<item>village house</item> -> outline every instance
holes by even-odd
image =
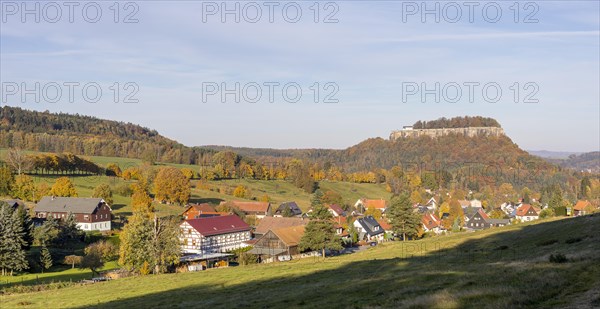
[[[385,212],[387,208],[387,201],[383,199],[363,199],[365,198],[357,200],[357,201],[354,206],[360,213],[364,213],[368,209],[375,209],[380,211],[383,216],[385,216]]]
[[[292,201],[293,202],[285,202],[281,204],[275,212],[273,216],[276,217],[283,217],[286,215],[286,211],[289,217],[297,217],[302,216],[302,211],[296,203]]]
[[[386,218],[382,218],[380,219],[376,219],[376,220],[384,231],[385,231],[385,235],[387,236],[387,239],[392,239],[393,235],[393,229],[388,219]]]
[[[272,262],[276,259],[280,261],[286,261],[299,256],[301,252],[298,246],[304,233],[305,226],[303,225],[280,228],[270,230],[258,239],[249,253],[254,254],[259,256],[262,262]]]
[[[585,200],[578,200],[574,207],[573,208],[573,216],[580,216],[588,214],[593,210],[593,206],[589,201]]]
[[[246,215],[252,215],[259,219],[263,218],[270,215],[271,208],[271,204],[268,202],[257,202],[235,201],[223,201],[219,205],[228,204],[228,203],[242,211]]]
[[[91,231],[95,230],[102,231],[111,231],[111,214],[112,210],[103,199],[99,198],[62,197],[45,196],[37,204],[34,210],[36,218],[42,219],[46,219],[50,217],[61,220],[65,220],[70,214],[73,214],[78,228],[85,231]]]
[[[517,208],[515,218],[523,222],[531,221],[539,219],[539,210],[538,210],[531,205],[529,204],[524,204]]]
[[[375,219],[371,216],[365,216],[354,221],[353,225],[357,230],[359,234],[359,240],[373,241],[377,241],[379,242],[383,240],[385,231]]]
[[[510,224],[510,219],[492,219],[484,212],[482,208],[479,208],[469,219],[465,224],[466,229],[477,230],[486,229],[492,227],[498,227],[505,226]]]
[[[225,216],[218,216],[184,220],[180,225],[180,239],[182,252],[187,253],[202,254],[226,252],[244,247],[244,242],[250,240],[251,236],[251,227],[236,215],[227,215]]]
[[[308,224],[309,220],[307,218],[289,217],[263,217],[258,223],[254,231],[254,236],[257,238],[265,234],[270,230],[277,229],[294,226],[302,226]]]
[[[335,217],[346,216],[346,212],[338,205],[336,204],[332,204],[328,206],[328,211]]]
[[[442,221],[435,214],[431,213],[426,213],[422,216],[422,220],[421,220],[424,232],[432,232],[436,234],[440,234],[445,230],[442,225]]]
[[[207,203],[200,204],[190,204],[182,214],[185,220],[207,217],[219,216],[223,215],[227,215],[227,213],[217,212],[214,207]]]

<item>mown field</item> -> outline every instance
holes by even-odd
[[[600,305],[600,215],[585,217],[547,220],[470,233],[463,233],[415,241],[386,243],[355,254],[328,258],[324,261],[312,258],[281,263],[214,269],[202,272],[127,278],[103,283],[28,294],[2,295],[0,299],[3,308],[238,308],[464,308],[534,308],[563,307],[589,308]],[[549,255],[563,253],[568,260],[563,263],[549,263]]]

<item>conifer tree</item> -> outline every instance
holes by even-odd
[[[24,239],[24,234],[23,223],[19,213],[5,203],[0,201],[0,264],[1,274],[5,275],[9,273],[12,275],[13,271],[20,271],[29,268],[26,258],[24,247],[27,243]]]
[[[390,206],[387,210],[387,214],[389,218],[395,234],[402,235],[404,242],[409,237],[416,237],[418,234],[421,221],[419,215],[414,212],[410,199],[406,193],[392,198]]]
[[[42,246],[40,253],[40,264],[42,267],[42,274],[43,272],[43,271],[49,269],[52,265],[52,258],[50,253],[46,246],[44,246],[46,245]]]
[[[325,249],[336,250],[342,249],[341,238],[336,233],[334,222],[331,220],[332,216],[330,212],[322,205],[318,205],[313,208],[310,222],[306,225],[304,233],[300,241],[299,246],[300,250],[321,250],[323,258],[325,258]]]

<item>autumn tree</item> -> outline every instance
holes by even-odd
[[[67,177],[59,177],[61,178],[57,178],[49,193],[54,196],[67,197],[76,197],[78,196],[75,188],[73,184],[69,178]]]
[[[189,180],[193,178],[194,178],[195,173],[192,169],[186,168],[182,168],[181,171],[184,176]]]
[[[234,189],[233,194],[236,197],[240,198],[244,198],[248,199],[251,197],[251,193],[249,189],[241,184]]]
[[[408,237],[413,238],[418,236],[421,221],[420,216],[414,212],[410,199],[406,193],[392,198],[389,207],[386,211],[395,234],[402,235],[403,241],[406,241]]]
[[[82,256],[72,255],[67,255],[69,256],[65,256],[63,263],[64,264],[71,265],[73,270],[75,267],[75,265],[79,265],[82,262],[83,258]]]
[[[444,227],[448,228],[454,226],[456,221],[459,227],[459,228],[463,227],[465,222],[464,214],[461,206],[457,199],[454,198],[450,200],[449,205],[449,214],[447,218],[443,220],[443,223]]]
[[[108,205],[112,205],[113,203],[113,194],[111,189],[109,185],[107,184],[99,184],[99,185],[95,187],[93,192],[92,197],[97,198],[102,198]]]
[[[33,163],[27,154],[22,150],[18,148],[12,148],[7,151],[5,160],[12,169],[17,172],[17,175],[21,175],[25,171],[29,170],[33,165]]]
[[[191,190],[189,181],[181,171],[174,167],[165,167],[160,169],[154,180],[154,186],[155,198],[160,201],[165,201],[171,203],[175,203],[183,205],[187,203],[189,199]]]
[[[106,170],[106,176],[112,176],[121,177],[122,175],[122,171],[117,163],[111,163],[107,165]]]
[[[102,258],[102,253],[99,247],[94,244],[90,244],[92,245],[87,246],[84,251],[85,253],[79,267],[85,269],[90,269],[92,272],[92,277],[96,274],[98,269],[104,266],[104,262]]]
[[[180,254],[179,239],[179,224],[174,220],[164,218],[160,220],[155,214],[153,218],[149,218],[147,213],[134,212],[129,221],[125,226],[120,236],[121,244],[119,250],[119,264],[133,271],[140,272],[145,265],[156,274],[165,272],[168,266],[178,263]]]
[[[27,201],[34,201],[34,193],[36,188],[33,179],[27,175],[23,174],[15,177],[15,181],[12,189],[12,193],[13,197]]]
[[[319,205],[314,208],[310,215],[311,219],[305,227],[304,234],[301,239],[299,245],[300,250],[321,250],[323,258],[325,258],[325,249],[334,250],[340,250],[343,248],[341,244],[341,238],[336,233],[334,222],[331,220],[332,216],[330,212],[323,205]]]
[[[335,191],[331,190],[326,190],[328,191],[325,191],[322,198],[322,202],[327,205],[330,204],[343,205],[344,202],[341,194]]]
[[[133,211],[134,212],[150,213],[154,211],[154,208],[152,204],[152,199],[145,190],[141,189],[142,188],[135,187],[134,191],[131,197],[131,203]]]
[[[14,183],[14,177],[9,167],[7,166],[0,166],[0,196],[4,196],[9,195],[12,191],[12,187]]]

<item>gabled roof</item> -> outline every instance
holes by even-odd
[[[422,224],[427,228],[425,229],[430,230],[437,227],[441,227],[441,221],[435,214],[429,213],[427,213],[423,215],[422,220]]]
[[[483,219],[487,221],[490,220],[490,217],[486,214],[482,208],[479,208],[477,212]]]
[[[387,231],[391,231],[392,229],[392,227],[387,219],[383,219],[384,218],[380,219],[376,219],[376,220],[383,229]]]
[[[357,220],[366,232],[368,234],[371,236],[374,236],[385,232],[384,231],[383,229],[375,219],[371,216],[365,216],[365,217],[357,219]]]
[[[380,199],[374,200],[376,199],[364,199],[363,202],[365,206],[365,208],[372,208],[379,209],[381,210],[386,208],[387,207],[387,203],[386,200]]]
[[[191,209],[198,212],[216,212],[214,207],[207,203],[202,203],[200,204],[190,204],[188,208],[184,211],[184,213],[190,210]]]
[[[299,244],[301,239],[304,234],[305,226],[301,225],[299,226],[294,226],[276,229],[272,230],[272,231],[285,245],[289,247],[296,246]]]
[[[338,216],[342,216],[345,212],[339,205],[335,204],[332,204],[328,206],[328,207],[335,212]]]
[[[270,230],[287,227],[305,225],[310,221],[307,219],[295,217],[263,217],[259,222],[255,229],[255,234],[265,234]]]
[[[269,209],[270,205],[270,203],[266,202],[257,202],[235,201],[230,201],[234,206],[238,208],[242,211],[246,213],[267,213]],[[227,203],[229,203],[225,201],[224,201],[220,203],[221,205]]]
[[[296,203],[296,202],[291,201],[293,202],[285,202],[280,205],[277,210],[276,213],[281,214],[285,211],[286,208],[289,208],[293,216],[301,215],[302,213],[302,211]]]
[[[68,197],[56,197],[44,196],[38,203],[35,208],[35,212],[61,212],[77,214],[90,214],[94,213],[99,205],[104,202],[102,198],[90,198]]]
[[[586,210],[584,209],[592,204],[589,201],[585,200],[578,200],[574,207],[574,210],[581,211]]]
[[[8,205],[14,208],[16,208],[20,206],[25,206],[25,204],[22,200],[16,199],[8,199],[3,201],[8,204]]]
[[[219,216],[203,218],[185,220],[189,225],[205,237],[208,236],[218,235],[246,231],[250,231],[251,227],[242,220],[242,219],[235,215],[229,215],[225,216]]]
[[[535,211],[537,216],[538,212],[532,205],[528,204],[522,204],[516,211],[516,216],[526,216],[529,210],[531,209]]]

